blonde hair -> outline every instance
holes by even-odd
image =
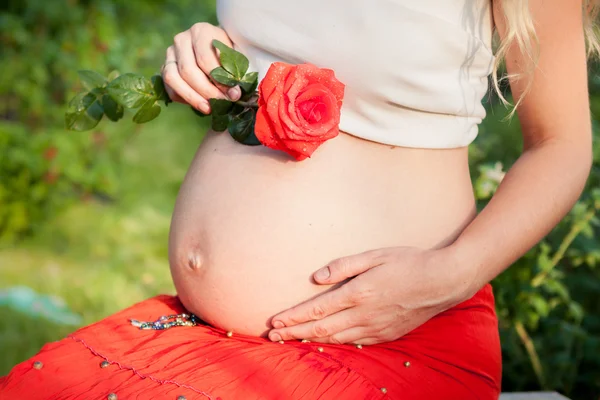
[[[496,52],[496,58],[492,74],[494,87],[501,101],[506,105],[511,105],[502,94],[499,85],[500,80],[530,78],[536,66],[539,55],[538,41],[529,7],[529,0],[502,0],[501,8],[506,26],[505,38],[500,42]],[[596,21],[600,7],[600,0],[583,0],[583,27],[586,41],[588,57],[595,55],[600,55],[600,42],[598,36]],[[507,53],[508,49],[513,45],[517,45],[519,50],[528,61],[524,72],[515,74],[506,75],[499,79],[498,70]],[[531,87],[532,79],[528,79],[525,89],[514,105],[513,109],[508,117],[512,116]]]

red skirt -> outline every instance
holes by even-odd
[[[400,339],[392,342],[358,348],[352,345],[331,345],[296,341],[276,343],[260,338],[238,335],[228,336],[221,330],[209,326],[177,327],[162,331],[140,330],[130,325],[128,319],[155,320],[158,316],[186,312],[177,298],[165,295],[146,300],[92,325],[83,328],[62,340],[45,345],[37,355],[13,368],[9,375],[0,379],[0,398],[29,400],[154,399],[190,400],[317,399],[367,399],[440,400],[497,399],[500,393],[501,361],[498,329],[491,286],[487,285],[472,298],[439,315]]]

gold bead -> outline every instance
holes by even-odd
[[[323,352],[324,351],[323,347],[319,347],[316,349],[320,352]]]
[[[304,343],[310,343],[310,340],[304,339],[303,338],[301,342]]]
[[[118,398],[116,394],[115,393],[111,393],[107,396],[107,400],[117,400]]]
[[[226,334],[227,337],[231,337],[233,336],[233,332],[232,331],[228,331]]]
[[[101,369],[102,368],[106,368],[110,366],[110,363],[109,362],[105,360],[106,361],[102,361],[100,364]]]
[[[386,392],[387,394],[387,388],[383,387],[379,390],[381,390],[381,392],[385,394]]]
[[[364,347],[360,344],[357,344],[356,347],[357,349],[361,349]]]
[[[278,342],[279,344],[283,344],[286,343],[282,340],[279,340]]]
[[[410,367],[411,363],[409,361],[405,361],[407,362],[404,362],[404,366],[407,368]]]
[[[33,368],[39,370],[43,368],[43,363],[40,361],[35,361],[33,364]]]

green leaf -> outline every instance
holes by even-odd
[[[156,99],[154,98],[146,102],[136,113],[133,118],[133,122],[140,124],[151,121],[157,117],[161,112],[161,108]]]
[[[83,85],[87,90],[91,90],[95,88],[101,88],[105,86],[108,82],[108,80],[97,72],[90,70],[81,70],[77,72]]]
[[[167,93],[164,84],[163,80],[161,75],[155,75],[151,77],[151,80],[156,98],[160,101],[164,101],[166,106],[167,105],[172,102]]]
[[[247,74],[239,81],[239,84],[245,94],[252,94],[256,89],[258,85],[258,73],[256,72],[252,72]]]
[[[546,317],[550,311],[549,305],[545,298],[538,293],[532,293],[529,299],[529,301],[533,309],[542,317]]]
[[[224,99],[219,99],[213,98],[208,100],[211,108],[211,113],[214,117],[214,115],[223,115],[227,114],[233,109],[234,103],[228,100]]]
[[[101,104],[107,117],[111,120],[115,122],[119,120],[123,117],[124,113],[124,107],[119,104],[109,95],[105,94],[101,99]]]
[[[232,117],[228,127],[230,135],[238,142],[247,145],[259,145],[260,143],[254,134],[255,112],[253,109],[248,108],[240,114],[236,115]]]
[[[67,129],[77,131],[84,131],[92,129],[99,123],[104,113],[103,107],[99,102],[94,94],[87,92],[89,93],[81,93],[74,97],[69,103],[68,108],[65,114],[65,121]]]
[[[120,74],[117,70],[113,70],[109,73],[108,77],[108,81],[111,81],[115,79],[120,76]]]
[[[585,316],[585,312],[583,307],[579,303],[575,302],[571,302],[570,304],[569,302],[569,313],[578,323],[583,320]]]
[[[113,99],[126,108],[136,108],[142,106],[154,97],[154,90],[151,82],[143,76],[131,73],[127,73],[110,82],[107,87],[108,92],[113,98]]]
[[[243,54],[229,47],[223,43],[217,40],[213,40],[212,45],[220,51],[220,62],[224,69],[233,75],[234,78],[239,81],[243,78],[247,71],[249,66],[249,61]]]
[[[229,124],[230,116],[226,114],[224,115],[212,115],[212,119],[211,126],[212,130],[216,131],[217,132],[222,132],[226,130]]]
[[[226,130],[230,120],[229,113],[234,107],[234,103],[228,100],[222,99],[209,99],[209,103],[211,107],[211,112],[212,118],[211,127],[214,131],[218,132],[222,132]]]
[[[99,99],[105,94],[107,93],[106,89],[104,88],[92,88],[89,93],[93,94],[95,96]]]
[[[222,67],[218,67],[209,72],[214,81],[221,84],[231,87],[238,85],[238,80],[235,79],[232,74],[231,74]]]

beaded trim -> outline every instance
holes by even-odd
[[[159,317],[156,321],[147,321],[145,322],[134,319],[129,320],[132,326],[138,327],[141,330],[165,330],[177,326],[187,326],[189,327],[201,324],[201,320],[193,314],[187,314],[178,314],[163,316]]]

